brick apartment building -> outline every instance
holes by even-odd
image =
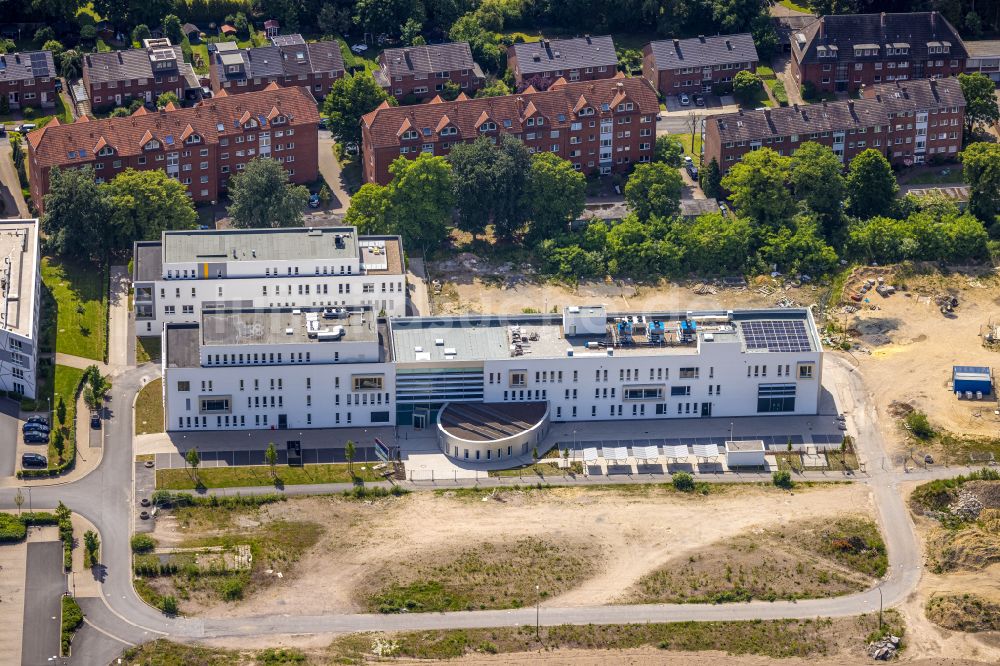
[[[682,93],[711,93],[714,86],[731,83],[734,76],[740,71],[756,71],[758,56],[752,37],[749,33],[656,41],[647,44],[643,49],[643,76],[663,95],[676,95]]]
[[[41,212],[52,166],[67,169],[91,165],[99,182],[106,181],[128,168],[140,170],[161,169],[184,184],[195,202],[217,201],[232,174],[241,171],[247,162],[259,156],[270,157],[282,163],[294,183],[310,183],[318,177],[318,114],[314,98],[302,87],[283,88],[273,84],[265,90],[239,95],[222,94],[188,109],[171,106],[157,112],[139,108],[131,117],[90,120],[84,117],[71,124],[61,124],[56,120],[27,135],[30,169],[30,187],[33,200]]]
[[[57,73],[54,64],[52,53],[48,51],[0,54],[0,94],[7,97],[9,109],[34,108],[51,108],[55,105]]]
[[[452,102],[436,101],[418,106],[392,107],[385,104],[362,118],[364,172],[366,181],[384,184],[390,181],[389,164],[400,156],[414,158],[422,152],[445,156],[456,143],[473,141],[480,136],[495,138],[504,132],[523,140],[531,152],[551,151],[570,161],[577,170],[590,174],[628,171],[634,163],[651,161],[655,139],[655,125],[659,108],[656,93],[644,78],[618,78],[571,83],[560,79],[544,92],[530,88],[520,94],[482,99],[458,99]]]
[[[964,71],[968,53],[958,32],[942,15],[935,11],[893,14],[834,15],[821,17],[793,35],[791,42],[791,72],[799,84],[811,83],[819,92],[855,91],[865,86],[894,81],[954,76]]]
[[[513,74],[515,82],[519,90],[530,84],[536,89],[544,89],[560,78],[564,78],[569,82],[614,78],[617,73],[617,56],[612,36],[593,36],[587,35],[583,37],[559,40],[543,39],[539,41],[513,44],[507,49],[507,65]]]
[[[242,49],[234,42],[222,42],[212,45],[209,57],[211,89],[216,92],[223,90],[231,94],[263,90],[272,82],[285,87],[298,86],[307,87],[316,99],[324,99],[335,81],[344,76],[345,68],[342,55],[336,41],[306,43],[300,34],[272,36],[270,46]]]
[[[172,91],[181,100],[187,98],[200,99],[201,88],[199,80],[190,64],[184,62],[181,46],[172,46],[166,38],[144,40],[144,48],[88,54],[83,57],[82,70],[83,80],[93,111],[105,111],[117,106],[128,106],[135,98],[147,103],[154,103],[161,94]]]
[[[929,159],[954,159],[961,148],[965,103],[957,78],[888,82],[864,89],[861,99],[733,113],[708,117],[704,124],[703,163],[708,164],[714,157],[724,174],[748,152],[765,147],[790,156],[803,142],[814,141],[830,147],[846,165],[859,153],[870,148],[881,151],[893,165],[906,166],[925,163]]]
[[[468,96],[472,96],[485,82],[484,73],[473,58],[469,44],[465,42],[419,46],[384,50],[378,57],[380,68],[373,73],[379,86],[398,100],[410,99],[421,102],[430,99],[443,92],[446,83],[453,82]]]

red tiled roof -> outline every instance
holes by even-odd
[[[37,164],[42,167],[63,166],[90,162],[94,148],[102,140],[120,155],[137,155],[149,140],[155,139],[168,146],[177,146],[192,133],[198,133],[206,143],[216,143],[220,134],[232,133],[237,122],[246,119],[266,119],[275,108],[292,124],[318,123],[319,119],[315,100],[307,90],[298,86],[285,88],[272,84],[266,90],[213,98],[190,108],[145,112],[142,108],[131,116],[79,122],[67,125],[55,125],[51,123],[44,128],[28,133],[27,140]]]
[[[389,107],[385,103],[362,118],[362,124],[374,147],[399,145],[400,128],[405,125],[423,133],[425,129],[438,133],[449,124],[458,128],[458,137],[468,139],[479,135],[478,127],[488,119],[496,122],[500,131],[516,133],[524,131],[523,121],[530,115],[546,116],[549,126],[558,127],[576,118],[582,96],[593,106],[595,116],[602,115],[602,104],[608,104],[612,111],[618,103],[627,100],[636,104],[635,113],[646,114],[658,112],[659,107],[656,93],[646,79],[617,77],[610,79],[569,83],[562,80],[543,92],[526,92],[507,96],[471,99],[401,107]],[[442,122],[446,117],[450,123]]]

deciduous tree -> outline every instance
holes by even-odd
[[[970,211],[986,225],[994,224],[1000,214],[1000,145],[995,143],[977,142],[968,146],[960,155],[963,165],[963,176],[970,189],[970,198],[969,205]]]
[[[402,236],[406,247],[422,246],[435,247],[445,241],[454,205],[453,181],[450,163],[443,157],[422,153],[415,159],[397,158],[389,167],[393,178],[389,186],[387,218],[392,229]]]
[[[379,87],[370,73],[366,71],[360,71],[350,75],[345,76],[335,81],[324,103],[324,111],[328,118],[328,125],[336,140],[348,146],[357,146],[361,140],[360,118],[373,110],[386,101],[395,106],[395,100]]]
[[[971,133],[977,125],[983,126],[992,124],[1000,121],[1000,112],[995,95],[996,91],[995,85],[991,79],[982,73],[975,73],[971,74],[959,74],[958,78],[963,95],[966,101],[965,116],[965,131]]]
[[[383,234],[392,233],[387,217],[389,202],[389,192],[388,187],[373,183],[364,183],[351,198],[349,207],[344,220],[345,224],[357,227],[362,232],[368,234]]]
[[[232,203],[227,210],[233,220],[233,226],[240,228],[290,227],[302,225],[303,211],[308,203],[309,193],[305,186],[290,184],[287,171],[277,162],[272,159],[258,157],[248,163],[245,169],[232,178],[229,185],[229,193]]]
[[[101,186],[111,207],[112,213],[107,233],[112,251],[117,252],[130,250],[134,241],[158,239],[163,231],[194,228],[198,216],[188,195],[186,187],[160,170],[137,171],[130,168],[114,177],[111,181]]]
[[[888,214],[895,208],[895,197],[898,190],[898,184],[889,162],[878,150],[868,149],[859,154],[851,161],[847,178],[847,191],[849,199],[849,212],[860,218],[867,218]]]
[[[48,247],[57,254],[70,254],[78,258],[91,260],[106,259],[110,246],[105,226],[111,212],[111,208],[102,190],[96,183],[93,168],[89,166],[80,169],[70,169],[63,171],[56,167],[52,168],[49,174],[49,189],[44,198],[44,214],[40,223],[47,237]]]
[[[682,166],[684,151],[683,145],[680,140],[675,137],[668,135],[661,135],[656,138],[654,150],[654,161],[664,163],[673,168],[678,168]]]
[[[640,220],[646,220],[653,215],[665,217],[675,215],[678,211],[683,182],[678,170],[663,163],[638,164],[629,177],[624,190],[624,198]]]
[[[804,202],[809,209],[820,217],[827,238],[831,236],[841,218],[843,210],[843,203],[846,197],[846,180],[842,173],[843,167],[841,162],[830,148],[816,142],[809,141],[801,145],[792,155],[791,161],[790,178],[796,197]]]
[[[575,170],[570,162],[551,152],[542,152],[532,155],[527,204],[531,212],[531,221],[529,239],[536,241],[551,237],[566,231],[567,224],[577,218],[584,210],[586,190],[586,180],[582,173]]]
[[[746,154],[742,160],[734,165],[720,183],[730,194],[730,199],[736,212],[747,217],[759,225],[775,229],[789,224],[795,209],[795,205],[788,187],[790,158],[779,155],[767,147]]]
[[[722,194],[721,180],[722,176],[721,171],[717,160],[713,157],[709,163],[700,173],[700,183],[704,194],[710,198],[719,198]]]

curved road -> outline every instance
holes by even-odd
[[[525,625],[535,622],[535,609],[391,615],[333,615],[311,616],[277,615],[226,619],[165,617],[138,599],[132,585],[129,544],[132,516],[132,404],[137,391],[158,372],[148,365],[115,376],[103,460],[96,470],[81,480],[63,485],[32,487],[34,506],[55,506],[60,500],[95,524],[100,530],[107,570],[102,587],[104,603],[83,599],[88,624],[96,630],[74,644],[74,663],[109,663],[126,644],[136,644],[164,636],[183,641],[222,637],[345,632],[464,628]],[[858,372],[842,359],[829,355],[826,371],[834,375],[838,399],[845,402],[862,458],[868,462],[868,478],[860,481],[871,486],[888,551],[889,571],[877,588],[848,596],[792,602],[754,602],[739,604],[622,605],[565,608],[547,607],[541,613],[542,624],[652,622],[802,618],[857,615],[879,609],[880,600],[887,607],[900,603],[915,589],[921,574],[922,556],[912,522],[898,490],[898,483],[905,479],[944,477],[959,473],[953,469],[903,475],[880,462],[886,459],[873,403]],[[13,508],[15,488],[0,489],[0,508]]]

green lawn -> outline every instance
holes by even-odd
[[[354,68],[362,67],[368,71],[372,72],[379,68],[377,61],[377,56],[382,50],[375,45],[369,45],[369,49],[362,55],[356,54],[350,50],[350,46],[344,38],[338,38],[337,41],[339,45],[346,69],[350,70]]]
[[[523,477],[528,479],[550,477],[561,477],[571,474],[583,474],[583,464],[579,462],[571,462],[571,467],[567,469],[563,469],[554,464],[544,463],[538,463],[510,469],[498,470],[491,470],[488,474],[492,477]]]
[[[105,351],[106,324],[108,313],[107,292],[107,274],[93,265],[75,263],[46,256],[42,261],[42,280],[56,302],[56,351],[95,360],[103,360]]]
[[[136,363],[140,364],[148,362],[160,363],[161,359],[161,338],[157,336],[155,337],[136,337]]]
[[[45,126],[55,118],[59,118],[60,122],[67,124],[73,122],[72,112],[65,105],[61,96],[57,95],[55,101],[55,105],[53,109],[43,109],[40,107],[33,107],[33,112],[30,117],[23,115],[23,109],[16,112],[0,115],[0,123],[6,123],[26,121],[34,123],[41,127]],[[39,114],[44,112],[44,116]]]
[[[792,0],[780,0],[779,4],[782,6],[795,11],[806,13],[812,13],[812,11],[809,7],[804,5],[798,4]]]
[[[671,135],[682,143],[685,155],[690,156],[697,164],[700,160],[702,139],[699,132],[695,132],[694,135],[690,133]]]
[[[950,165],[938,168],[923,169],[917,173],[905,174],[901,181],[904,185],[931,185],[960,183],[964,181],[962,165]]]
[[[75,427],[76,411],[76,392],[83,375],[83,371],[69,366],[56,365],[54,376],[54,388],[52,402],[53,418],[57,429],[63,432],[64,438],[63,459],[72,460],[76,453],[76,431]],[[59,455],[54,446],[55,429],[50,440],[48,451],[48,462],[50,468],[57,466],[59,462]],[[45,408],[48,406],[39,404],[39,407]]]
[[[150,382],[140,391],[135,404],[135,434],[147,434],[163,432],[163,425],[164,413],[162,395],[162,379],[157,379]]]
[[[198,470],[198,478],[203,486],[213,488],[340,483],[349,483],[357,481],[376,481],[383,480],[382,476],[374,472],[369,464],[354,462],[354,479],[349,472],[347,464],[321,464],[292,467],[285,465],[276,466],[276,479],[272,478],[269,466],[257,466],[202,468]],[[156,489],[184,490],[197,488],[191,469],[175,468],[156,471]]]

